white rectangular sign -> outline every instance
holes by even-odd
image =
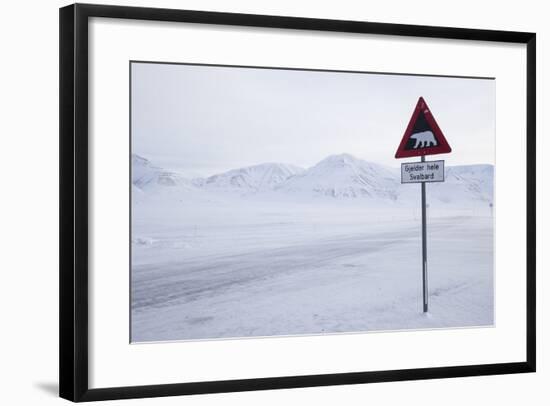
[[[432,161],[408,163],[401,163],[401,183],[439,182],[444,182],[444,160],[440,160],[438,161]]]

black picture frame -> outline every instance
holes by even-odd
[[[536,98],[536,33],[377,23],[261,15],[83,4],[75,4],[60,8],[60,251],[59,342],[60,364],[59,386],[61,397],[74,402],[257,390],[442,378],[534,372],[536,368],[536,154],[535,146]],[[298,376],[284,376],[250,379],[90,389],[88,383],[88,174],[88,20],[92,17],[162,21],[254,27],[260,27],[401,36],[526,44],[527,119],[526,124],[527,139],[526,250],[526,349],[525,360],[521,362],[411,369]]]

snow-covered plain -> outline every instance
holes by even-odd
[[[330,333],[429,328],[484,326],[493,325],[493,167],[489,165],[447,167],[445,183],[428,184],[428,257],[430,310],[428,316],[422,313],[420,206],[420,185],[400,185],[399,170],[365,162],[346,153],[329,157],[309,169],[275,163],[237,169],[206,178],[190,179],[156,167],[144,158],[133,156],[132,179],[131,337],[133,342]]]

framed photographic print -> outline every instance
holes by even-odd
[[[60,9],[60,396],[75,401],[84,401],[529,372],[535,372],[535,34],[529,33],[210,12],[76,4]]]

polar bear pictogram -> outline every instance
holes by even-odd
[[[410,138],[415,140],[416,141],[413,148],[415,149],[423,147],[436,146],[437,142],[434,135],[432,131],[426,130],[428,131],[417,132],[419,133],[412,134]]]

